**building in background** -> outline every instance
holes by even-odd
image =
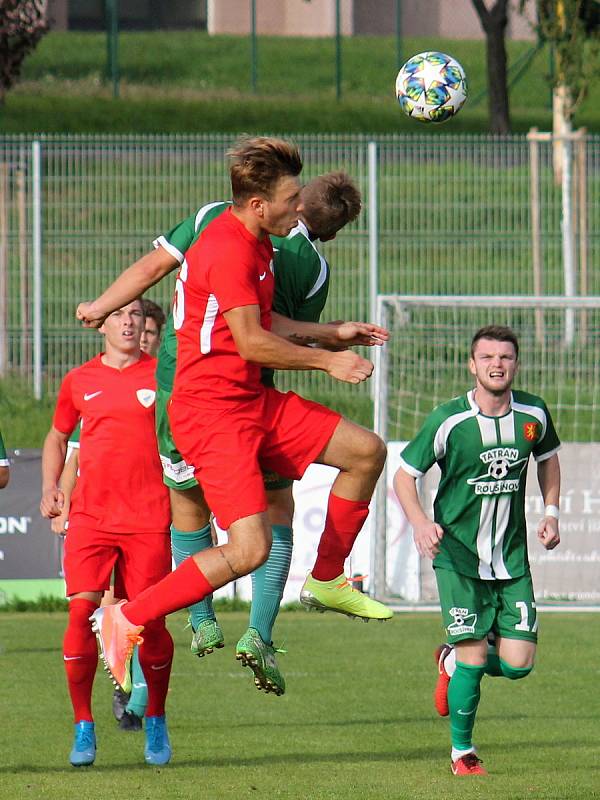
[[[437,37],[460,39],[483,39],[483,33],[478,17],[470,0],[339,0],[340,28],[343,35],[395,35],[397,28],[397,7],[399,1],[400,15],[400,32],[403,37]],[[172,29],[199,29],[214,34],[248,35],[251,30],[251,0],[119,0],[120,28],[132,30]],[[330,37],[336,34],[337,0],[255,0],[257,33],[261,35],[286,36]],[[49,13],[54,29],[100,30],[105,28],[105,0],[49,0]],[[535,35],[527,19],[518,13],[518,0],[511,0],[506,39],[533,40]],[[535,4],[532,0],[527,3],[531,14]]]
[[[128,30],[181,29],[194,29],[207,30],[207,0],[118,0],[119,12],[119,22],[121,29]],[[105,30],[105,0],[49,0],[49,15],[54,30]]]

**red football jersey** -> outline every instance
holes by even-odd
[[[234,308],[251,305],[259,305],[262,327],[271,328],[271,309],[274,289],[273,250],[269,236],[259,241],[228,209],[208,224],[197,240],[186,253],[177,283],[174,311],[174,322],[177,334],[177,362],[173,398],[201,407],[214,407],[215,402],[226,405],[235,404],[258,397],[263,391],[260,365],[246,361],[240,355],[223,313]]]
[[[143,353],[139,361],[121,370],[104,365],[99,355],[68,373],[61,384],[53,421],[54,428],[70,435],[80,418],[82,422],[79,455],[79,477],[72,497],[69,521],[71,526],[78,523],[90,528],[118,533],[158,532],[169,529],[170,515],[168,491],[162,481],[162,469],[156,441],[154,408],[156,384],[154,375],[156,360]]]

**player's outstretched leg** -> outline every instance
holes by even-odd
[[[94,764],[96,753],[96,746],[95,727],[93,722],[85,721],[81,721],[74,724],[74,743],[70,753],[69,760],[74,767],[87,766]]]
[[[130,664],[134,647],[144,642],[140,634],[144,626],[134,625],[125,617],[121,610],[126,601],[97,609],[89,618],[92,623],[92,629],[96,635],[99,644],[101,656],[105,666],[117,688],[121,688],[128,695],[131,691],[131,683]]]
[[[321,612],[332,611],[340,613],[350,617],[360,618],[367,622],[371,619],[385,621],[393,616],[392,610],[378,601],[374,600],[351,586],[351,582],[343,573],[331,581],[318,581],[309,573],[301,590],[300,599],[301,603],[309,609]]]
[[[247,666],[251,668],[255,677],[254,681],[257,688],[268,693],[273,693],[280,697],[285,691],[285,680],[279,669],[275,656],[275,652],[285,652],[276,649],[270,644],[266,643],[256,629],[250,627],[237,643],[236,648],[236,658],[241,662],[242,666]]]

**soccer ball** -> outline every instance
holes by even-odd
[[[410,58],[399,71],[396,80],[396,93],[400,106],[406,115],[421,122],[441,123],[447,120],[458,113],[467,98],[467,85],[465,72],[459,62],[444,53],[433,51],[418,54]]]
[[[488,473],[493,479],[500,480],[505,478],[508,473],[508,462],[504,459],[495,459],[490,462],[488,469]]]

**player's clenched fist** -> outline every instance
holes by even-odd
[[[369,378],[373,371],[373,364],[368,360],[351,351],[332,352],[327,366],[327,373],[332,377],[340,381],[356,384],[364,381]]]
[[[76,312],[76,316],[79,321],[81,321],[84,327],[93,328],[100,328],[106,318],[107,314],[97,311],[93,302],[83,302],[78,305]]]
[[[64,505],[64,494],[60,489],[56,488],[43,491],[40,506],[40,511],[43,517],[51,519],[60,515],[62,512]]]

